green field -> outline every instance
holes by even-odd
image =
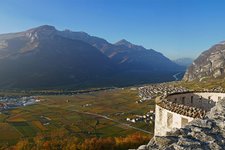
[[[138,132],[144,135],[150,135],[141,131],[132,128],[120,123],[126,123],[153,133],[153,125],[149,125],[143,122],[135,124],[124,121],[127,117],[131,117],[135,115],[142,115],[149,111],[154,109],[154,101],[150,101],[139,104],[134,102],[139,99],[137,90],[132,90],[127,88],[125,89],[118,89],[73,95],[57,95],[39,96],[40,102],[36,104],[3,112],[0,116],[0,133],[6,133],[4,134],[0,134],[0,139],[6,143],[16,143],[18,139],[33,137],[39,133],[47,133],[56,130],[61,129],[73,136],[74,136],[80,139],[84,139],[88,137],[113,137],[126,136],[130,134]]]

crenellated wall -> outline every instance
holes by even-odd
[[[185,93],[179,93],[171,94],[162,99],[161,101],[156,104],[155,113],[155,133],[153,133],[157,136],[164,136],[170,131],[174,128],[179,128],[183,127],[189,122],[196,118],[203,118],[210,109],[215,106],[216,102],[224,98],[225,98],[225,93],[203,92],[187,92]]]
[[[185,93],[173,94],[169,95],[166,99],[169,101],[171,101],[180,104],[188,106],[192,106],[203,109],[208,111],[214,106],[216,102],[224,97],[225,97],[225,93],[224,93],[202,92],[194,93],[188,92],[190,93]]]

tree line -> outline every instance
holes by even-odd
[[[6,145],[1,147],[0,149],[11,150],[122,150],[133,149],[138,148],[138,146],[148,143],[151,137],[146,135],[143,135],[139,133],[135,133],[127,136],[125,137],[103,137],[99,138],[95,137],[83,139],[83,140],[74,136],[70,135],[64,131],[62,130],[58,130],[56,131],[52,131],[49,133],[41,133],[32,138],[25,138],[21,139],[18,143],[13,146],[8,146]]]

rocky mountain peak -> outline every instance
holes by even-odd
[[[123,45],[129,47],[131,47],[135,45],[130,42],[124,39],[121,40],[115,43],[115,45]]]
[[[129,48],[129,51],[132,50],[138,51],[136,50],[141,51],[145,50],[143,51],[147,50],[142,46],[137,45],[133,44],[130,42],[124,39],[123,39],[119,41],[114,44],[116,46],[121,46]]]
[[[36,40],[41,39],[51,38],[57,31],[54,26],[47,25],[43,25],[38,27],[25,31],[25,35],[32,40],[30,41],[33,42]]]
[[[29,30],[27,31],[36,31],[36,32],[40,31],[38,32],[43,31],[41,32],[45,31],[49,32],[50,31],[56,31],[56,28],[54,26],[48,25],[43,25]]]

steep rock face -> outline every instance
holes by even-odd
[[[202,53],[193,63],[188,69],[185,74],[183,80],[187,81],[191,81],[195,80],[202,81],[203,79],[212,78],[217,78],[222,77],[224,76],[225,62],[225,43],[223,42],[220,43],[215,45],[208,50]]]
[[[208,150],[221,149],[221,150],[225,148],[225,99],[219,101],[215,107],[211,109],[211,110],[204,119],[197,119],[191,122],[186,126],[185,127],[180,129],[176,129],[169,134],[169,136],[161,137],[157,137],[157,136],[150,141],[148,145],[144,145],[139,147],[139,150],[193,150]]]

